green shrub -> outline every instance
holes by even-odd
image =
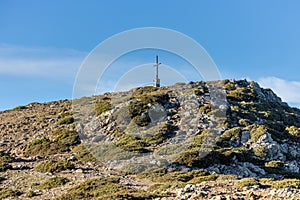
[[[120,147],[121,148],[126,151],[139,152],[146,152],[148,151],[144,148],[147,146],[148,146],[144,141],[139,138],[136,137],[131,135],[123,134],[119,140],[115,142],[116,146]]]
[[[156,169],[151,171],[144,172],[137,175],[137,177],[141,179],[145,179],[150,180],[154,182],[165,183],[172,185],[176,182],[184,182],[186,183],[191,180],[198,177],[209,176],[209,174],[207,171],[201,170],[194,170],[189,172],[185,172],[179,171],[168,172],[168,169],[164,168],[160,169]]]
[[[37,188],[38,189],[51,189],[57,187],[62,186],[69,182],[69,179],[62,177],[52,177],[54,178],[50,178],[41,183]]]
[[[238,122],[239,125],[245,127],[249,126],[251,123],[248,119],[240,119]]]
[[[80,199],[96,199],[94,198],[106,200],[115,199],[152,199],[165,196],[166,195],[158,193],[152,194],[144,191],[138,190],[125,186],[120,183],[120,178],[116,177],[111,177],[107,178],[94,179],[83,182],[79,185],[72,188],[65,194],[57,198],[57,200]]]
[[[236,175],[232,174],[219,174],[216,180],[217,181],[224,181],[233,180],[237,180],[240,178]]]
[[[271,186],[273,184],[274,180],[273,178],[260,178],[259,181],[260,184],[265,185]]]
[[[224,86],[224,87],[227,91],[231,91],[236,89],[235,84],[233,83],[226,83]]]
[[[260,185],[260,184],[257,179],[253,178],[246,178],[242,179],[234,185],[236,186],[234,187],[239,188],[247,187],[251,186]]]
[[[80,143],[80,139],[78,133],[75,131],[70,131],[66,129],[58,129],[52,133],[53,138],[54,136],[54,141],[47,138],[37,139],[33,141],[29,144],[25,150],[25,151],[24,155],[28,157],[28,156],[39,155],[43,156],[56,154],[59,153],[69,152],[71,149],[71,147]]]
[[[11,197],[16,197],[20,195],[21,195],[21,191],[20,193],[19,191],[6,188],[0,188],[0,199],[3,199]]]
[[[289,126],[291,127],[287,127],[286,130],[286,132],[287,130],[289,134],[296,137],[300,137],[300,128],[293,126]]]
[[[36,197],[34,196],[38,196],[41,195],[36,192],[31,190],[30,191],[26,193],[26,197],[29,198]]]
[[[36,166],[34,168],[35,171],[43,173],[53,173],[58,172],[69,169],[74,169],[74,165],[69,161],[64,160],[60,161],[48,160],[46,160],[40,163]]]
[[[72,124],[74,122],[74,118],[72,116],[69,116],[65,117],[61,119],[56,123],[59,125],[68,124]]]
[[[187,183],[194,184],[198,184],[204,181],[215,181],[218,177],[218,175],[214,174],[210,175],[204,176],[199,176],[194,178]]]
[[[11,169],[13,167],[9,164],[14,161],[14,158],[9,155],[10,154],[3,152],[5,151],[0,151],[0,172],[3,172],[7,170],[7,169]]]
[[[146,147],[159,145],[160,144],[166,139],[167,139],[172,129],[171,125],[170,125],[166,123],[164,124],[157,125],[159,130],[155,130],[155,132],[147,137],[142,138],[127,134],[123,133],[119,133],[119,138],[120,139],[115,142],[116,145],[124,150],[134,152],[148,152],[147,148]]]
[[[27,109],[27,106],[18,106],[12,109],[15,111],[19,111],[22,110]]]
[[[85,162],[97,162],[97,160],[84,145],[85,144],[81,144],[73,148],[71,152],[75,154],[77,159],[80,161]]]
[[[111,103],[107,100],[100,100],[96,103],[95,108],[95,112],[96,116],[98,116],[103,113],[111,109],[112,107]]]
[[[239,101],[256,101],[257,99],[257,95],[254,89],[252,88],[246,88],[242,87],[244,88],[236,88],[235,90],[231,90],[227,95],[227,98],[232,100]]]
[[[253,142],[257,142],[259,138],[263,135],[267,133],[267,127],[265,125],[261,125],[253,124],[255,125],[251,125],[246,128],[249,128],[250,130],[250,136]]]
[[[156,90],[158,89],[153,86],[144,86],[146,87],[141,87],[136,89],[133,94],[132,96],[135,97],[143,96],[148,95],[153,92],[158,91]]]
[[[272,187],[275,188],[293,188],[300,189],[300,180],[298,179],[283,179],[285,180],[275,181],[273,182]]]
[[[211,104],[206,104],[202,105],[199,109],[199,112],[204,114],[208,114],[212,111]]]
[[[219,146],[223,146],[221,147],[228,146],[228,142],[231,140],[239,140],[241,135],[241,128],[239,127],[235,127],[225,131],[217,140],[218,147]]]
[[[283,168],[284,167],[284,163],[282,161],[278,160],[273,160],[265,163],[265,167],[278,168]]]
[[[255,156],[261,159],[264,159],[268,157],[268,149],[264,146],[260,146],[258,147],[253,149],[254,153]]]

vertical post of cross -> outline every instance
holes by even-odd
[[[158,74],[158,68],[161,63],[159,63],[158,59],[158,55],[156,55],[156,64],[154,65],[156,68],[156,76],[154,82],[154,86],[157,88],[161,87],[160,86],[160,80]]]

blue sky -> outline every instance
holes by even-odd
[[[146,27],[162,27],[176,30],[185,34],[194,39],[205,48],[217,65],[223,78],[246,78],[257,81],[264,87],[270,87],[281,97],[290,104],[294,106],[300,106],[300,11],[300,0],[254,0],[250,1],[242,0],[189,0],[185,1],[167,0],[161,1],[157,0],[145,1],[131,0],[89,1],[53,0],[49,1],[29,0],[25,1],[9,0],[0,0],[0,110],[9,109],[19,105],[25,105],[31,102],[44,102],[61,99],[71,99],[74,81],[78,70],[85,56],[101,42],[111,36],[120,32],[135,28]],[[137,64],[153,62],[154,51],[140,57],[140,53],[129,55],[128,60],[136,59]],[[173,59],[165,54],[163,62],[170,66]],[[124,65],[128,62],[118,63]]]

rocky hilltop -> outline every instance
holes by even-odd
[[[135,88],[127,92],[107,93],[99,96],[85,97],[73,101],[65,100],[47,103],[33,103],[0,113],[0,199],[133,199],[291,199],[300,199],[300,181],[299,177],[300,163],[300,110],[290,107],[270,90],[261,88],[257,83],[244,80],[225,80],[221,81],[180,83],[171,86],[158,88],[150,87]]]

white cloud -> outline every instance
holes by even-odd
[[[27,76],[34,76],[56,78],[74,78],[81,63],[84,58],[87,54],[86,52],[82,52],[70,49],[41,48],[32,48],[17,46],[2,44],[0,44],[0,74],[18,75]]]
[[[261,86],[265,88],[271,88],[276,94],[282,98],[282,100],[288,103],[293,106],[299,107],[300,109],[300,82],[296,81],[290,81],[282,79],[275,77],[262,77],[264,78],[260,78],[258,81]]]

